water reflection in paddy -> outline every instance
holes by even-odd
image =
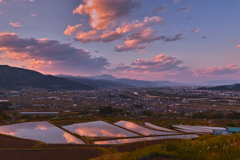
[[[74,133],[76,133],[82,136],[93,137],[126,137],[139,136],[136,134],[131,132],[115,126],[105,122],[101,121],[96,121],[92,122],[82,123],[77,123],[72,125],[66,126],[64,126],[62,127]]]
[[[21,123],[3,126],[0,126],[0,133],[3,134],[10,135],[22,138],[29,139],[38,140],[47,143],[67,143],[84,144],[84,142],[75,137],[68,133],[62,130],[48,122],[29,122],[25,123]]]
[[[176,131],[162,127],[155,125],[154,125],[150,123],[147,123],[146,121],[145,125],[152,128],[159,130],[170,132],[176,132]]]
[[[106,144],[104,145],[109,144],[117,144],[130,143],[140,141],[158,140],[165,139],[169,139],[173,138],[178,139],[189,139],[199,137],[198,135],[194,134],[190,134],[188,135],[179,135],[165,136],[149,137],[137,138],[121,139],[114,140],[104,141],[95,141],[94,144],[102,144],[100,145]]]
[[[177,133],[169,132],[165,132],[157,131],[145,128],[134,123],[126,121],[120,121],[116,123],[115,124],[117,125],[128,129],[144,135],[166,135],[171,134],[175,134]]]

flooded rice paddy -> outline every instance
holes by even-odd
[[[84,144],[84,142],[68,133],[55,126],[48,122],[44,121],[42,122],[30,122],[14,124],[10,125],[0,126],[0,133],[26,139],[29,139],[41,141],[47,143],[69,143],[80,144]]]
[[[91,137],[130,137],[139,136],[136,134],[118,127],[102,121],[95,121],[93,122],[81,123],[77,123],[72,125],[64,126],[62,127],[74,133],[76,133],[82,136]]]
[[[131,130],[135,132],[140,133],[140,134],[148,136],[149,135],[162,135],[177,134],[173,132],[166,132],[153,130],[145,128],[132,122],[124,121],[120,121],[116,123],[115,124],[117,125],[125,128],[129,130]]]
[[[170,139],[174,139],[172,138],[179,139],[189,139],[199,137],[198,135],[194,134],[190,134],[186,135],[180,135],[164,136],[148,137],[136,138],[120,139],[113,140],[103,141],[95,141],[94,144],[99,144],[103,145],[110,144],[116,144],[131,143],[139,141],[146,141],[155,140]]]

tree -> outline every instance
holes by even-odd
[[[182,125],[186,124],[186,122],[187,121],[183,120],[180,122]]]
[[[190,125],[194,125],[193,126],[196,124],[194,123],[196,122],[192,121],[191,120]]]
[[[99,113],[102,114],[111,114],[113,111],[112,107],[110,106],[106,107],[104,107],[100,108],[100,109]]]

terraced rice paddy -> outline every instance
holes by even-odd
[[[84,142],[68,133],[55,126],[48,122],[44,121],[42,122],[33,122],[21,123],[3,126],[0,126],[0,133],[3,134],[9,135],[21,138],[36,140],[38,140],[47,143],[67,143],[84,144]]]
[[[171,132],[176,132],[176,131],[162,127],[155,125],[154,125],[150,123],[146,122],[145,125],[152,128],[162,131]]]
[[[162,135],[177,134],[173,132],[165,132],[153,130],[145,128],[132,122],[124,121],[120,121],[116,123],[115,124],[117,125],[125,128],[129,130],[131,130],[135,132],[139,133],[143,135],[149,136],[150,135]]]
[[[74,133],[76,133],[82,136],[91,137],[130,137],[139,136],[139,135],[115,126],[105,122],[101,121],[93,121],[95,122],[79,123],[67,126],[64,126],[62,127]]]
[[[140,141],[158,140],[167,139],[189,139],[199,137],[198,135],[194,134],[190,134],[186,135],[180,135],[164,136],[148,137],[137,138],[121,139],[112,140],[106,141],[95,141],[94,144],[102,144],[100,145],[106,144],[104,145],[109,144],[117,144],[130,143]]]
[[[213,133],[214,128],[215,129],[222,130],[226,130],[226,128],[220,127],[216,127],[200,126],[195,126],[179,125],[173,125],[173,127],[174,127],[179,131],[180,131],[188,133],[210,133],[208,134]]]
[[[179,132],[145,122],[146,127],[127,121],[120,121],[114,124],[112,124],[102,121],[97,121],[81,123],[78,123],[66,126],[59,127],[55,125],[45,121],[42,122],[33,122],[21,123],[3,126],[0,126],[0,133],[26,139],[38,140],[48,144],[68,144],[66,143],[81,144],[99,144],[103,145],[106,144],[117,144],[130,143],[140,141],[146,141],[168,139],[188,139],[198,137],[198,134],[187,134],[185,135]],[[212,133],[213,129],[225,129],[221,127],[192,126],[176,125],[174,126],[180,131],[198,133],[206,132],[207,133]],[[82,138],[77,136],[75,137],[73,133],[83,136]],[[81,140],[83,138],[84,142]]]

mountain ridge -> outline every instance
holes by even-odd
[[[9,89],[17,87],[27,87],[25,86],[38,88],[53,89],[57,89],[74,90],[76,89],[87,90],[96,89],[92,87],[87,85],[76,82],[71,81],[64,78],[62,78],[50,75],[44,75],[36,71],[32,70],[15,67],[13,67],[6,65],[0,65],[0,87],[7,89]]]

